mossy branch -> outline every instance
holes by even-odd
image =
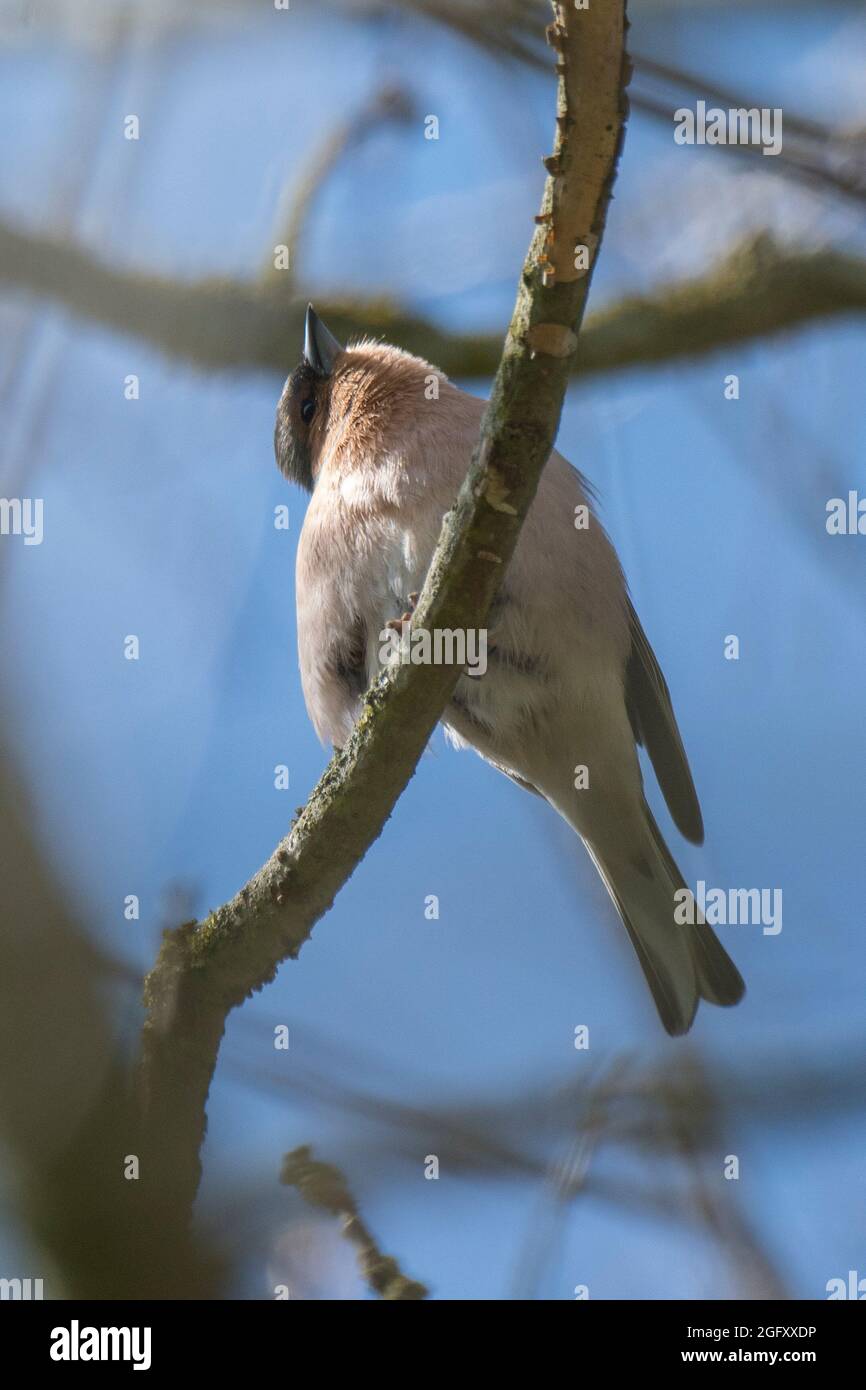
[[[384,826],[444,710],[459,675],[456,665],[400,666],[381,672],[366,694],[361,715],[346,746],[334,756],[289,834],[237,896],[199,925],[192,923],[168,935],[146,985],[147,1014],[142,1049],[143,1175],[170,1196],[179,1217],[188,1215],[197,1188],[207,1095],[227,1014],[273,978],[281,962],[297,953]],[[625,0],[601,0],[584,12],[557,3],[549,36],[556,52],[558,80],[556,139],[537,227],[522,272],[515,309],[468,473],[444,526],[412,621],[422,629],[466,629],[483,627],[554,442],[615,174],[626,115]],[[590,247],[588,266],[575,247]]]

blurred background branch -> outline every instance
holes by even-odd
[[[409,92],[394,83],[384,83],[352,117],[337,124],[314,150],[307,164],[283,192],[275,223],[275,246],[265,263],[263,279],[271,294],[292,286],[297,279],[297,261],[301,246],[301,234],[308,218],[316,195],[343,158],[359,145],[367,135],[391,123],[407,124],[415,117],[415,109]],[[285,269],[278,268],[277,262],[284,248],[290,261]]]
[[[201,1232],[195,1237],[165,1215],[164,1193],[143,1160],[141,1129],[135,1107],[130,1056],[112,1018],[106,994],[126,972],[92,941],[74,916],[33,831],[30,811],[4,757],[0,759],[0,879],[4,888],[0,929],[0,1149],[15,1172],[16,1219],[37,1251],[38,1268],[46,1271],[47,1296],[100,1299],[212,1297],[221,1288],[225,1271],[216,1242]]]
[[[82,248],[0,223],[0,279],[118,331],[142,337],[165,353],[204,368],[264,370],[285,376],[296,362],[307,298],[283,299],[274,293],[275,270],[264,283],[222,279],[188,282],[113,268]],[[799,254],[777,247],[769,236],[750,237],[709,273],[601,308],[588,317],[573,370],[582,377],[637,366],[663,365],[822,320],[866,311],[866,260],[828,248]],[[499,334],[454,334],[383,299],[339,299],[317,295],[317,306],[342,340],[361,335],[381,336],[429,360],[450,376],[481,377],[494,371],[501,345]]]

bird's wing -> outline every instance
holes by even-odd
[[[632,604],[628,598],[631,646],[625,674],[625,690],[626,706],[636,742],[646,748],[674,822],[688,840],[697,844],[703,843],[704,834],[701,810],[672,706],[667,684]]]

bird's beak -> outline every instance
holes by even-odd
[[[315,313],[312,304],[308,304],[305,321],[305,337],[303,354],[306,361],[314,371],[323,376],[329,376],[332,372],[336,356],[343,350],[342,346]]]

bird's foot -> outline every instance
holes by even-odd
[[[389,620],[386,624],[387,628],[401,633],[404,624],[411,622],[419,596],[418,592],[409,593],[408,600],[408,609],[403,613],[401,617]]]

